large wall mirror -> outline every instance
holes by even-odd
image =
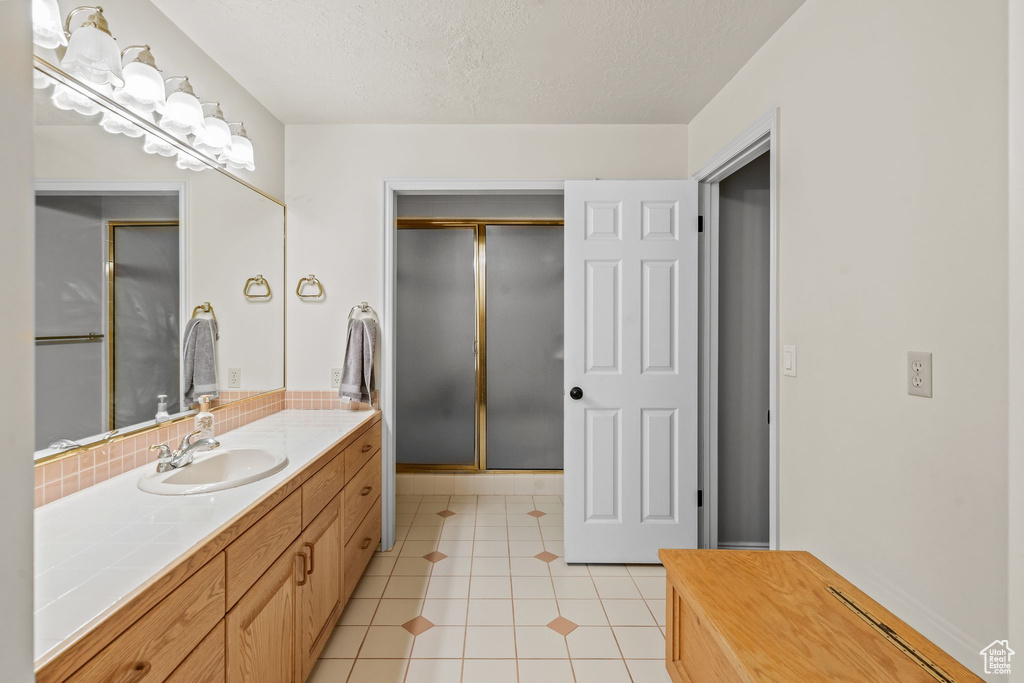
[[[136,137],[106,132],[103,119],[133,120],[119,105],[86,89],[75,90],[79,111],[59,109],[53,102],[54,86],[75,81],[55,68],[37,66],[37,77],[51,80],[35,92],[36,245],[35,264],[36,357],[36,460],[42,460],[104,439],[153,426],[163,397],[169,420],[195,411],[198,393],[212,394],[220,404],[284,387],[285,213],[283,204],[215,167],[195,163],[200,170],[182,170],[168,157],[144,152],[165,143],[152,131]],[[185,354],[185,338],[191,318],[216,321],[212,353],[203,354],[201,341]]]

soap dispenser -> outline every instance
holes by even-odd
[[[213,438],[215,436],[214,427],[214,416],[210,409],[210,396],[204,395],[200,397],[200,411],[195,418],[195,430],[201,431],[197,439]]]
[[[158,409],[154,419],[158,424],[171,419],[167,410],[167,395],[158,395]]]

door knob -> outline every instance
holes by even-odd
[[[574,400],[580,400],[583,396],[583,392],[581,388],[577,387],[573,387],[569,393],[570,398]]]

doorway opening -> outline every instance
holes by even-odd
[[[396,237],[395,344],[396,368],[396,456],[398,471],[547,472],[562,470],[563,246],[561,196],[417,196],[399,197]]]

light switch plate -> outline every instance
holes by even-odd
[[[797,347],[794,345],[784,345],[783,350],[783,375],[797,377]]]
[[[908,355],[907,370],[907,389],[909,395],[928,398],[932,398],[932,352],[916,352],[910,351]]]
[[[241,388],[241,372],[240,368],[229,368],[228,373],[228,388]]]

